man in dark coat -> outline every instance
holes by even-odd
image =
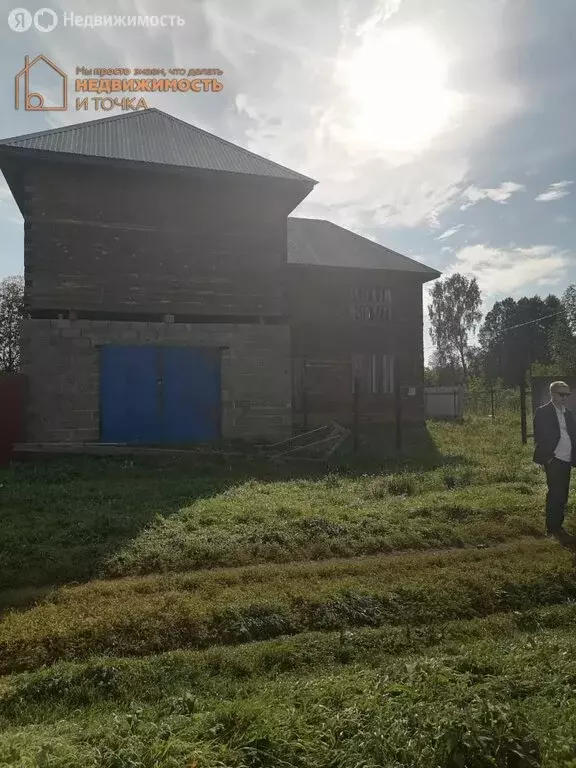
[[[576,466],[576,423],[571,411],[566,408],[565,403],[570,394],[570,388],[565,382],[557,381],[550,385],[550,402],[536,409],[534,420],[534,439],[535,443],[534,462],[543,466],[546,473],[548,491],[546,499],[546,525],[547,533],[557,539],[562,545],[572,545],[576,540],[564,530],[563,525],[570,484],[571,467]]]

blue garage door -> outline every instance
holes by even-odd
[[[221,392],[220,357],[218,350],[183,347],[123,346],[104,346],[101,351],[101,441],[115,443],[168,444],[206,442],[220,437]]]

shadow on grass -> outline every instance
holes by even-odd
[[[254,476],[253,462],[242,460],[232,463],[222,458],[202,459],[196,455],[192,461],[186,457],[108,457],[69,456],[44,458],[14,464],[0,471],[0,518],[2,525],[0,552],[0,591],[84,581],[94,577],[103,562],[160,516],[169,517],[199,499],[212,497]]]
[[[402,454],[398,455],[394,446],[394,429],[376,428],[364,432],[360,451],[351,454],[349,445],[328,464],[295,460],[282,462],[240,455],[230,456],[192,451],[188,454],[101,457],[87,456],[42,458],[14,464],[0,471],[0,518],[2,525],[0,552],[0,611],[9,605],[28,604],[49,589],[65,583],[84,582],[97,576],[103,564],[159,518],[166,519],[198,500],[213,497],[250,480],[269,482],[297,479],[316,479],[332,472],[353,476],[399,470],[404,468],[428,470],[447,464],[468,463],[464,457],[441,455],[425,426],[405,429]]]
[[[363,428],[359,443],[358,450],[354,451],[352,438],[349,439],[345,447],[345,451],[338,459],[336,463],[351,472],[384,471],[392,472],[407,469],[414,471],[420,470],[424,471],[457,464],[471,465],[475,463],[463,455],[445,454],[440,452],[426,424],[404,425],[401,436],[400,446],[398,449],[395,425],[372,425]]]

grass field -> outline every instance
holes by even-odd
[[[471,419],[462,424],[431,423],[402,462],[372,456],[326,468],[274,464],[248,458],[194,457],[146,460],[83,458],[19,464],[0,471],[0,766],[85,768],[366,768],[412,766],[419,768],[576,768],[576,573],[566,552],[543,537],[544,484],[540,469],[531,463],[531,446],[521,446],[514,416],[497,420]]]

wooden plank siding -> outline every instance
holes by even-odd
[[[288,300],[290,316],[292,353],[294,369],[294,420],[300,425],[303,420],[303,410],[307,407],[309,424],[314,425],[334,419],[345,424],[351,424],[353,409],[352,363],[356,355],[377,356],[377,365],[385,354],[393,358],[394,386],[416,387],[416,395],[403,400],[404,417],[407,421],[424,419],[423,386],[422,282],[417,276],[380,270],[367,270],[289,265],[288,270]],[[352,310],[353,290],[359,286],[391,289],[391,319],[383,322],[363,322],[355,319]],[[371,393],[364,376],[360,394],[360,411],[364,422],[386,422],[395,419],[395,393]]]
[[[26,297],[29,310],[128,311],[190,315],[279,316],[286,314],[282,276],[286,258],[286,208],[282,200],[249,181],[227,183],[206,179],[197,180],[151,172],[106,170],[84,166],[63,165],[57,169],[42,164],[26,173],[25,256]]]

